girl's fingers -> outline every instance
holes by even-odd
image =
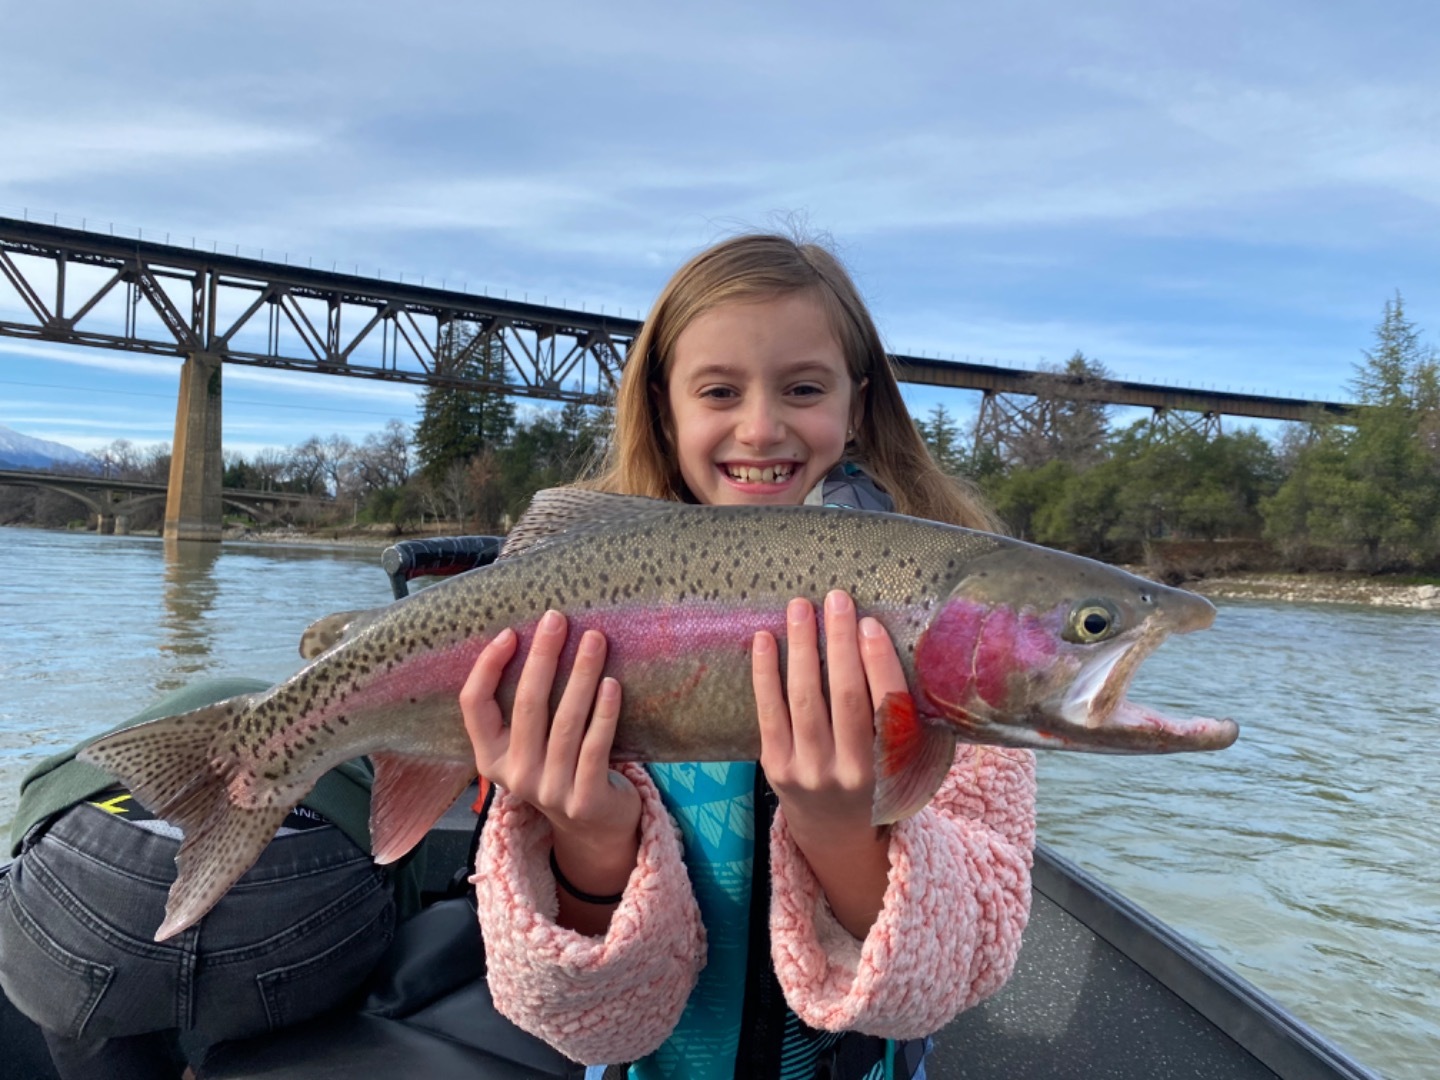
[[[859,645],[855,606],[847,593],[836,589],[828,594],[825,601],[826,652],[833,736],[838,760],[843,768],[858,769],[866,776],[870,772],[874,738],[873,707]]]
[[[512,712],[509,751],[520,769],[538,766],[544,759],[550,724],[549,702],[560,655],[566,639],[566,621],[558,611],[548,610],[535,627],[529,652],[520,675]]]
[[[513,631],[507,627],[494,637],[481,651],[460,693],[460,704],[466,729],[472,743],[478,771],[486,775],[493,762],[505,752],[508,735],[504,720],[495,698],[505,667],[514,655],[518,641]]]
[[[607,650],[604,635],[591,629],[583,635],[559,705],[550,726],[546,755],[546,776],[570,778],[575,774],[577,761],[596,699]]]
[[[621,692],[619,682],[610,676],[602,679],[594,697],[593,713],[577,749],[574,768],[575,788],[583,802],[609,784],[610,758],[620,710]]]
[[[833,739],[829,711],[823,692],[817,630],[814,609],[808,600],[797,598],[787,605],[787,630],[788,652],[785,678],[791,727],[796,745],[807,748],[807,752],[823,758],[830,756]]]
[[[765,631],[758,631],[752,642],[752,680],[756,701],[762,748],[762,759],[767,763],[788,762],[792,753],[792,737],[791,724],[780,673],[778,647],[773,636]]]
[[[871,698],[872,707],[877,710],[886,695],[893,692],[908,692],[908,687],[904,670],[890,636],[882,624],[873,617],[865,617],[859,623],[860,653]]]

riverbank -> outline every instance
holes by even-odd
[[[1252,599],[1287,602],[1334,603],[1440,611],[1440,585],[1388,581],[1383,577],[1327,574],[1237,573],[1187,582],[1183,587],[1211,598]]]
[[[378,526],[355,528],[328,528],[304,530],[293,527],[261,530],[242,526],[228,526],[222,533],[222,541],[229,542],[382,549],[404,539],[423,539],[432,536],[453,535],[453,531],[430,533],[411,532],[401,535],[391,526]]]

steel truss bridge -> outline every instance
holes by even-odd
[[[220,515],[220,370],[224,362],[443,387],[498,390],[510,395],[588,403],[601,401],[617,384],[627,351],[641,325],[637,320],[398,281],[394,282],[212,250],[0,217],[0,336],[183,358],[165,534],[183,538],[218,539]],[[1107,379],[1085,379],[974,363],[894,355],[896,375],[905,382],[981,392],[979,435],[1000,447],[1044,429],[1053,419],[1056,400],[1076,399],[1151,410],[1157,421],[1215,432],[1222,416],[1299,421],[1323,414],[1344,418],[1353,405]],[[502,358],[505,376],[491,380],[466,375],[472,360]]]

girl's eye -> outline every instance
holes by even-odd
[[[809,397],[825,394],[825,388],[821,386],[813,384],[802,384],[791,389],[791,393],[796,396],[803,397]]]
[[[699,397],[706,398],[724,400],[735,396],[735,392],[732,388],[724,386],[710,386],[702,388],[699,392]]]

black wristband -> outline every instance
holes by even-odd
[[[614,905],[620,903],[624,895],[623,891],[610,896],[600,896],[582,891],[569,882],[560,870],[553,847],[549,857],[549,865],[557,885],[572,897],[583,902],[595,905]]]

